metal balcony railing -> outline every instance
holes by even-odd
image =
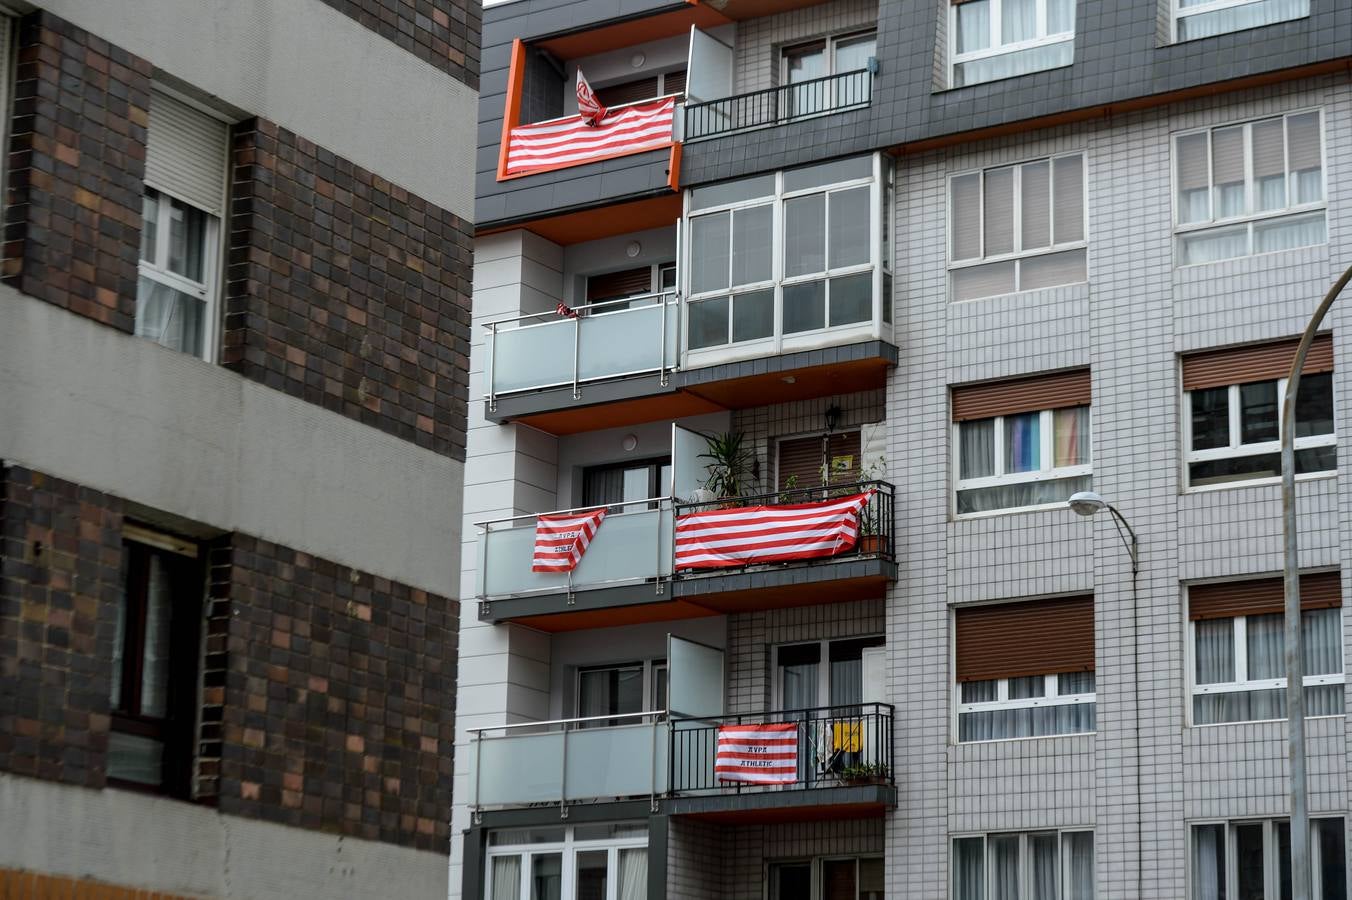
[[[872,72],[867,68],[699,103],[687,103],[685,108],[684,141],[691,141],[780,124],[809,117],[835,113],[866,106],[871,102]]]
[[[677,719],[670,722],[669,781],[671,794],[712,793],[721,794],[894,783],[892,744],[893,707],[889,704],[866,703],[721,717],[712,719]],[[797,726],[788,733],[795,737],[797,756],[793,780],[773,785],[756,785],[724,780],[715,769],[720,726],[766,724],[792,724]]]

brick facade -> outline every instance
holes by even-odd
[[[234,535],[228,551],[228,582],[213,589],[213,614],[229,621],[220,796],[221,811],[295,825],[448,853],[451,788],[458,603],[253,538]],[[223,576],[226,550],[213,555],[214,582]]]
[[[479,86],[480,40],[482,24],[482,2],[478,0],[322,0],[328,5],[351,17],[366,27],[476,90]]]
[[[464,459],[472,248],[470,223],[264,119],[253,119],[238,126],[233,139],[233,188],[228,258],[223,364],[256,381],[314,403],[444,455]]]
[[[116,603],[122,582],[122,502],[116,498],[29,470],[13,466],[0,468],[0,770],[90,787],[103,787],[110,720],[109,690]]]
[[[3,271],[3,280],[22,291],[126,332],[133,330],[151,64],[44,11],[26,16],[20,23],[14,107],[11,128]]]

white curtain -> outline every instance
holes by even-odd
[[[957,6],[957,19],[956,52],[960,54],[985,49],[990,45],[991,32],[990,13],[990,0],[969,0]]]
[[[1094,885],[1094,845],[1092,832],[1073,832],[1065,835],[1065,851],[1069,856],[1067,893],[1066,900],[1095,900]]]
[[[1031,884],[1032,892],[1029,900],[1060,900],[1059,882],[1060,878],[1060,870],[1058,848],[1059,838],[1056,833],[1031,835],[1029,839],[1031,854]]]
[[[138,336],[147,337],[168,348],[194,355],[201,355],[203,303],[198,299],[143,276],[139,279],[135,325],[135,332]]]
[[[955,839],[954,846],[953,900],[985,900],[983,841],[980,837]]]
[[[1249,249],[1247,226],[1204,232],[1183,236],[1180,240],[1180,263],[1186,265],[1198,264],[1234,258],[1248,255]]]
[[[1075,492],[1089,490],[1091,486],[1091,475],[1063,479],[1027,482],[958,491],[957,499],[957,511],[961,514],[1062,502]]]
[[[993,835],[988,838],[988,844],[992,857],[992,882],[991,900],[1019,900],[1019,869],[1020,839],[1019,835]]]
[[[1219,824],[1195,826],[1193,830],[1193,852],[1194,894],[1195,900],[1221,900],[1224,896],[1224,826]]]
[[[1037,36],[1037,0],[1003,0],[1002,9],[1001,44],[1011,44],[1033,39]]]
[[[981,83],[1047,69],[1070,65],[1073,60],[1073,40],[1064,40],[1059,42],[957,64],[954,68],[954,87]],[[969,2],[961,5],[958,10],[974,4]]]
[[[1281,219],[1274,222],[1254,224],[1254,253],[1264,253],[1320,244],[1326,242],[1326,227],[1324,213],[1320,212],[1309,216],[1301,216]]]
[[[618,900],[646,900],[646,891],[648,876],[647,848],[635,848],[633,849],[623,849],[619,851],[619,886]]]
[[[491,900],[519,900],[521,888],[521,856],[501,856],[493,859],[492,868]]]
[[[1272,23],[1306,16],[1309,12],[1309,0],[1264,0],[1259,2],[1192,16],[1180,17],[1178,21],[1178,40],[1188,40],[1257,27]],[[1181,9],[1200,4],[1206,0],[1180,0]]]

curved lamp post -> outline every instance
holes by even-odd
[[[1284,395],[1280,435],[1281,487],[1284,544],[1283,551],[1286,687],[1290,789],[1290,837],[1292,900],[1310,900],[1312,890],[1309,848],[1309,816],[1307,792],[1303,679],[1303,658],[1296,516],[1294,442],[1296,398],[1304,363],[1316,332],[1334,301],[1352,278],[1352,266],[1330,288],[1314,313],[1301,338],[1293,360]]]
[[[1098,493],[1091,491],[1083,491],[1073,494],[1067,501],[1068,507],[1081,516],[1089,517],[1105,509],[1111,513],[1118,532],[1129,552],[1133,577],[1138,573],[1138,544],[1135,532],[1116,508],[1110,504]]]

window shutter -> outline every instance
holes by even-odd
[[[225,124],[160,91],[152,91],[146,152],[145,181],[147,185],[200,208],[218,217],[223,216],[226,194],[228,129]]]
[[[1084,165],[1082,156],[1076,155],[1054,159],[1054,239],[1057,244],[1084,240]]]
[[[981,257],[980,228],[980,173],[975,173],[952,178],[950,185],[951,255],[953,260],[977,259]]]
[[[954,387],[952,391],[952,405],[953,421],[958,422],[990,418],[995,416],[1087,405],[1091,402],[1091,382],[1089,369],[1082,369],[1009,381]]]
[[[1252,127],[1253,167],[1255,179],[1276,176],[1285,177],[1284,129],[1283,122],[1281,118],[1255,122]]]
[[[597,89],[595,93],[602,104],[609,107],[656,98],[658,94],[658,77],[654,75],[649,77],[613,85]]]
[[[984,202],[985,210],[985,246],[984,255],[988,257],[1012,252],[1014,248],[1014,183],[1013,168],[988,171],[984,174],[985,184]]]
[[[955,614],[956,680],[962,682],[1095,670],[1094,601],[1092,595],[957,609]]]
[[[664,95],[669,95],[673,94],[682,95],[686,94],[687,74],[686,70],[682,69],[677,71],[666,73],[663,78],[663,85],[662,89]]]
[[[1183,389],[1187,391],[1278,379],[1288,375],[1299,340],[1289,340],[1280,342],[1210,351],[1185,356],[1182,361]],[[1331,334],[1316,335],[1307,356],[1303,374],[1308,375],[1333,371],[1333,344]]]
[[[830,466],[834,460],[849,458],[849,465],[840,470],[832,470],[830,479],[833,484],[848,484],[859,480],[861,469],[861,440],[859,431],[832,433],[824,460],[823,455],[823,435],[782,440],[778,443],[777,478],[777,490],[786,490],[789,477],[796,476],[796,488],[817,488],[822,486],[821,469],[824,462]]]
[[[1177,167],[1179,190],[1183,192],[1209,188],[1208,171],[1208,135],[1205,132],[1185,135],[1177,139]]]
[[[1021,166],[1022,221],[1021,226],[1021,249],[1026,250],[1049,247],[1051,240],[1051,174],[1049,161],[1042,161]]]
[[[591,303],[611,299],[647,294],[652,291],[652,282],[651,269],[648,265],[587,278],[586,302]]]
[[[1320,169],[1322,163],[1320,115],[1317,111],[1293,116],[1287,119],[1289,167],[1292,172]]]
[[[1213,183],[1218,186],[1224,184],[1243,183],[1245,179],[1244,168],[1244,130],[1243,125],[1217,129],[1212,134],[1212,151]]]
[[[1194,620],[1223,618],[1283,612],[1285,601],[1283,578],[1266,578],[1253,580],[1195,585],[1189,587],[1189,619]],[[1301,609],[1308,610],[1340,607],[1342,603],[1339,572],[1327,572],[1300,575]]]

